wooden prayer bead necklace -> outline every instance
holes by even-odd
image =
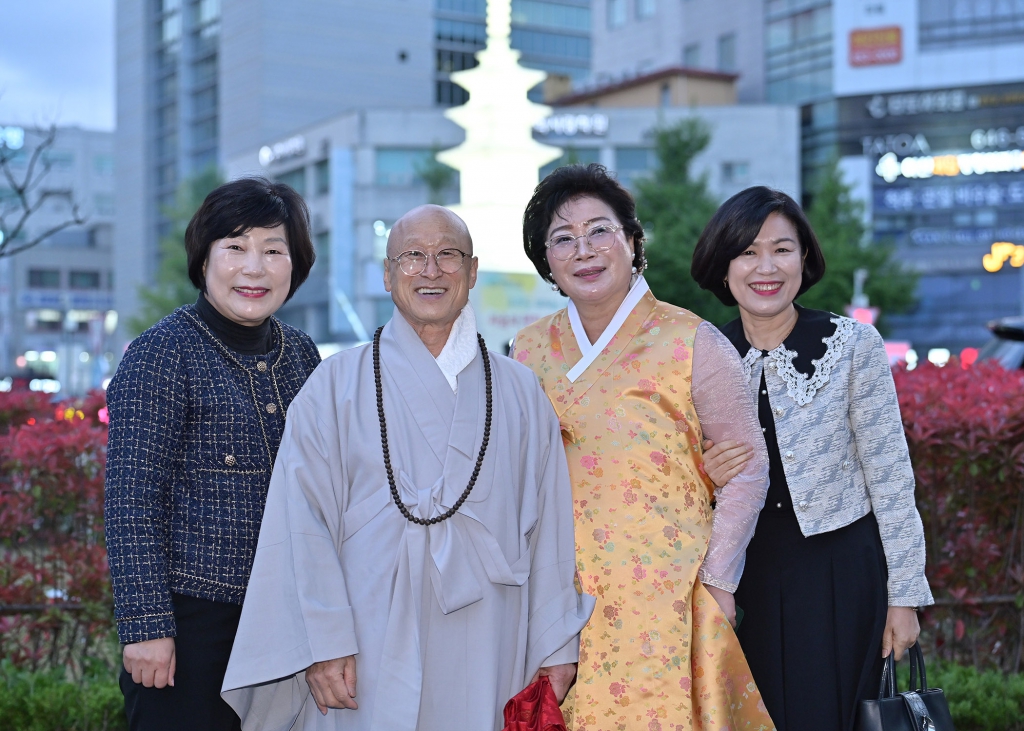
[[[412,515],[401,500],[395,481],[390,458],[383,400],[382,382],[380,368],[380,337],[383,329],[383,325],[375,331],[373,339],[373,364],[375,380],[377,407],[381,432],[381,440],[386,471],[393,501],[407,520],[419,525],[428,526],[442,522],[455,514],[470,495],[479,474],[489,441],[492,413],[492,386],[490,362],[485,343],[481,335],[477,333],[478,342],[483,361],[485,375],[486,405],[484,433],[478,457],[467,487],[452,507],[442,515],[424,519]]]

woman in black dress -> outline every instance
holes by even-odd
[[[780,731],[852,729],[860,700],[876,697],[883,658],[893,651],[898,660],[919,635],[916,607],[934,603],[924,573],[924,534],[914,499],[915,483],[884,343],[874,328],[844,317],[800,307],[793,300],[821,279],[826,263],[804,213],[788,195],[761,186],[742,191],[722,205],[705,229],[695,250],[691,272],[697,282],[727,305],[739,305],[740,317],[722,328],[743,359],[767,444],[770,464],[770,487],[747,553],[747,563],[734,600],[744,614],[737,633],[770,715]],[[716,484],[724,484],[748,459],[747,445],[725,441],[717,446],[706,442],[705,467]]]

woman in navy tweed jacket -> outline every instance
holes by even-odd
[[[321,359],[309,336],[271,317],[305,280],[315,258],[309,230],[309,212],[302,198],[288,186],[257,178],[232,181],[211,192],[189,224],[185,237],[190,279],[201,291],[197,304],[179,308],[131,343],[107,391],[110,427],[106,482],[105,522],[119,638],[124,645],[121,684],[131,729],[237,729],[240,721],[219,695],[253,560],[273,463],[283,431],[287,407]]]

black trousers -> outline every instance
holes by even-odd
[[[162,689],[148,688],[135,683],[123,667],[119,681],[125,700],[125,709],[130,731],[240,731],[240,719],[219,695],[241,612],[241,606],[175,594],[173,598],[177,631],[175,642],[176,661],[175,684]]]
[[[793,511],[762,511],[747,553],[747,562],[735,598],[745,614],[737,634],[766,707],[778,731],[852,731],[860,699],[877,698],[882,663],[881,645],[887,612],[887,568],[874,513],[834,531],[804,538]]]

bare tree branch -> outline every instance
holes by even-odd
[[[88,219],[82,214],[71,190],[49,190],[42,187],[52,170],[52,161],[47,154],[54,146],[57,140],[57,129],[55,125],[51,125],[28,157],[23,175],[17,175],[14,169],[19,156],[15,150],[0,145],[0,172],[10,191],[4,199],[0,199],[0,257],[11,256],[33,247],[66,228],[86,223]],[[30,220],[36,215],[47,201],[57,198],[66,198],[72,207],[69,217],[26,240],[20,238]]]

